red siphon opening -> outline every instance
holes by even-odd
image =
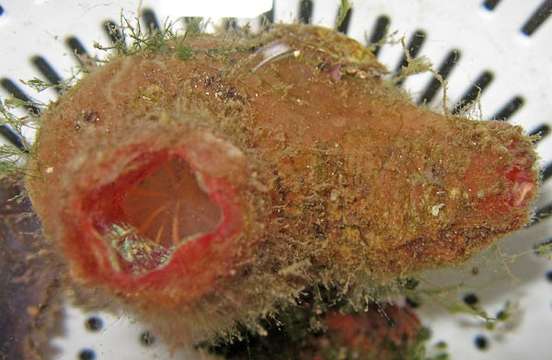
[[[188,163],[179,155],[170,155],[166,152],[143,154],[132,162],[128,171],[120,176],[112,183],[100,188],[87,203],[90,208],[88,212],[92,217],[92,225],[105,242],[108,250],[111,265],[115,271],[135,275],[142,275],[162,267],[170,261],[172,255],[180,246],[201,236],[215,231],[221,222],[222,214],[220,206],[211,200],[208,194],[203,190]]]
[[[199,186],[195,177],[186,162],[179,158],[171,158],[153,171],[128,188],[122,200],[121,206],[127,221],[137,229],[139,234],[167,247],[179,245],[183,239],[199,234],[211,232],[215,229],[220,220],[220,208],[210,200],[208,196]]]

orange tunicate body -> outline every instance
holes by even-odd
[[[359,359],[412,359],[417,343],[421,342],[422,325],[419,319],[410,309],[392,305],[380,306],[377,311],[373,310],[359,314],[351,314],[330,313],[324,320],[327,331],[318,341],[319,345],[318,353],[322,354],[315,356],[313,360],[333,359],[340,352]],[[333,352],[327,350],[333,348]]]
[[[49,238],[60,244],[77,280],[112,291],[170,330],[187,323],[186,334],[197,338],[271,311],[273,304],[289,300],[311,282],[365,286],[366,279],[382,282],[426,268],[460,262],[501,236],[522,227],[529,220],[529,207],[536,193],[535,152],[519,127],[441,115],[413,105],[402,93],[383,82],[384,67],[361,45],[328,29],[284,25],[257,36],[227,35],[196,35],[167,43],[161,50],[116,58],[87,76],[44,113],[26,185]],[[182,48],[191,50],[191,56],[180,56]]]

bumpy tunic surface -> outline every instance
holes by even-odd
[[[177,328],[184,338],[198,339],[214,331],[228,328],[235,320],[250,320],[271,310],[275,303],[292,299],[302,288],[313,283],[333,284],[347,288],[367,287],[370,282],[380,283],[430,267],[460,262],[496,239],[526,224],[537,186],[536,157],[530,141],[520,128],[497,122],[481,122],[436,113],[413,105],[405,95],[381,79],[387,70],[360,44],[328,29],[295,25],[277,27],[259,35],[196,35],[170,40],[155,49],[115,58],[90,73],[44,113],[27,180],[29,192],[49,238],[61,246],[76,279],[116,294],[169,332]]]

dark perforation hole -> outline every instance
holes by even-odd
[[[87,330],[94,332],[100,331],[103,327],[103,320],[97,316],[93,316],[88,318],[85,322],[85,326]]]
[[[482,350],[487,350],[489,346],[489,341],[487,337],[483,335],[477,335],[474,340],[474,344],[476,347],[478,349],[484,351]]]
[[[387,34],[389,28],[390,20],[388,16],[382,15],[377,18],[372,34],[369,40],[369,46],[373,44],[373,51],[374,55],[378,55],[381,48],[381,45],[378,44]]]
[[[484,71],[474,82],[468,89],[464,94],[460,100],[454,107],[452,111],[453,115],[459,113],[463,108],[472,103],[476,100],[479,95],[483,93],[493,80],[494,76],[490,71]]]
[[[79,360],[94,360],[96,359],[96,355],[94,351],[90,349],[83,349],[79,352],[78,356]]]
[[[61,83],[62,79],[46,59],[41,56],[35,56],[31,58],[31,61],[40,73],[47,79],[50,84],[55,85],[54,88],[57,92],[61,92],[61,88],[58,85]]]
[[[73,52],[75,54],[80,56],[87,55],[87,52],[84,46],[81,41],[77,38],[73,36],[70,37],[66,39],[66,43],[68,46]]]
[[[550,131],[550,127],[546,124],[542,124],[544,125],[541,125],[529,132],[529,136],[535,136],[539,137],[534,141],[534,143],[538,143],[539,142],[549,135]]]
[[[541,221],[546,219],[552,215],[552,203],[549,204],[544,206],[544,207],[537,209],[533,218],[529,226],[538,224]]]
[[[227,31],[234,31],[238,30],[238,24],[236,18],[228,18],[224,20],[224,29]]]
[[[485,0],[483,4],[483,5],[486,9],[491,11],[495,9],[496,7],[500,2],[500,0]]]
[[[496,320],[501,321],[506,321],[509,317],[509,316],[508,312],[504,310],[501,310],[496,313]]]
[[[0,4],[0,15],[1,17],[4,13],[4,9]]]
[[[108,20],[103,22],[102,26],[104,30],[110,39],[113,45],[121,45],[125,46],[125,41],[124,34],[119,27],[115,22],[111,20]]]
[[[274,22],[274,15],[275,1],[273,1],[272,6],[272,8],[268,11],[260,15],[260,23],[262,27],[264,27],[268,26]]]
[[[446,341],[441,340],[437,342],[436,342],[434,346],[436,350],[444,351],[445,350],[448,348],[448,345]],[[439,356],[433,358],[436,360],[444,360],[448,359],[448,355],[444,354],[444,356],[439,355]]]
[[[510,118],[524,105],[525,101],[521,96],[516,96],[509,101],[491,118],[497,120],[507,120]]]
[[[547,281],[552,282],[552,270],[548,270],[550,271],[547,271],[545,275],[547,280]]]
[[[33,102],[27,94],[15,83],[11,80],[6,78],[0,79],[0,84],[4,90],[8,92],[13,97],[26,103],[25,105],[25,109],[30,115],[37,116],[42,112],[37,105],[33,103]]]
[[[154,344],[156,339],[155,338],[149,331],[144,331],[140,336],[140,343],[144,346],[151,346]]]
[[[312,18],[313,6],[313,1],[311,0],[301,0],[299,4],[299,21],[302,23],[306,24],[310,24]]]
[[[447,79],[451,72],[454,68],[458,62],[461,56],[460,50],[454,49],[449,52],[444,60],[439,67],[438,72],[443,79]],[[442,87],[442,83],[435,77],[433,77],[418,100],[418,104],[424,103],[428,103],[432,101],[441,87]]]
[[[418,308],[420,305],[421,304],[417,301],[408,297],[405,300],[406,303],[409,307],[414,308]]]
[[[416,30],[410,39],[408,44],[407,49],[412,58],[414,58],[418,55],[425,40],[426,36],[425,32],[421,30]],[[407,66],[407,58],[405,54],[396,68],[396,71],[399,72],[403,67]]]
[[[4,137],[5,139],[20,150],[25,152],[29,152],[28,151],[25,146],[22,139],[9,127],[6,125],[0,125],[0,136]]]
[[[552,13],[552,0],[545,0],[530,17],[523,26],[521,30],[525,35],[530,36],[549,18]]]
[[[546,165],[542,171],[542,180],[543,182],[549,180],[552,175],[552,163],[550,163]]]
[[[81,41],[77,38],[73,36],[70,37],[66,39],[66,45],[70,48],[77,61],[82,65],[85,65],[85,60],[86,58],[90,59],[90,56],[89,56],[87,51]]]
[[[418,55],[425,41],[426,37],[426,33],[421,30],[416,30],[410,39],[408,44],[407,49],[411,57],[414,58]],[[399,74],[402,68],[408,66],[408,61],[405,53],[395,70],[395,74]],[[397,82],[397,86],[401,86],[404,81],[404,79]]]
[[[545,137],[550,133],[550,129],[549,125],[545,124],[544,124],[542,125],[541,125],[529,132],[529,135],[532,136],[539,136],[542,138],[541,139]]]
[[[150,9],[144,9],[142,12],[142,18],[149,32],[151,32],[156,31],[160,29],[160,26],[154,11]]]
[[[478,296],[472,293],[467,293],[463,298],[464,303],[469,306],[474,306],[478,304],[479,301]]]
[[[338,12],[338,17],[336,20],[337,30],[338,31],[345,34],[348,32],[350,22],[353,11],[353,9],[349,8],[346,13],[342,19],[339,18],[339,16],[342,10],[340,9]]]

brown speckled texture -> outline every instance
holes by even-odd
[[[441,115],[413,105],[407,97],[382,79],[386,71],[370,52],[354,41],[324,28],[282,25],[258,36],[236,35],[195,35],[168,44],[161,50],[116,58],[88,75],[44,113],[26,183],[47,235],[62,247],[76,279],[90,286],[104,287],[124,300],[178,344],[229,330],[236,319],[254,327],[256,317],[272,312],[274,304],[292,300],[305,286],[314,282],[341,286],[344,292],[370,293],[372,287],[426,268],[457,263],[527,223],[537,186],[536,157],[530,141],[519,127]],[[121,215],[117,207],[133,176],[144,177],[157,153],[183,158],[191,168],[201,188],[223,208],[222,233],[211,234],[215,240],[191,240],[178,249],[170,262],[138,278],[116,268],[98,224]],[[279,56],[269,55],[269,49],[285,48]],[[192,53],[185,58],[177,56],[183,47]]]

